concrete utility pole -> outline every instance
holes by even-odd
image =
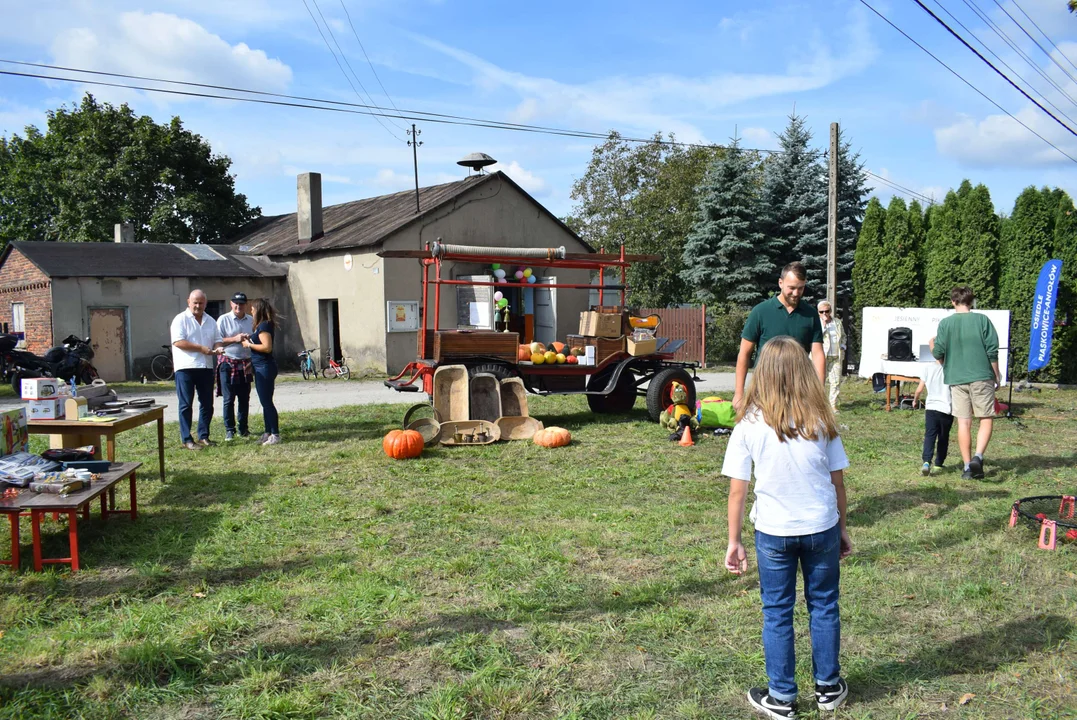
[[[830,127],[829,168],[828,199],[828,240],[827,263],[827,299],[836,315],[837,307],[836,300],[837,278],[837,238],[838,216],[838,147],[839,125],[835,121]]]
[[[417,158],[417,147],[422,145],[423,143],[417,139],[421,131],[417,130],[414,122],[408,134],[413,138],[406,143],[413,148],[413,159],[415,179],[415,190],[416,210],[417,214],[421,212],[419,198],[419,188]]]

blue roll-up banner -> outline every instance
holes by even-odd
[[[1050,359],[1058,285],[1061,279],[1062,260],[1053,259],[1045,263],[1041,270],[1036,288],[1030,337],[1030,346],[1028,362],[1028,372],[1041,369],[1047,365]]]

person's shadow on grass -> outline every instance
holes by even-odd
[[[1019,661],[1031,654],[1057,650],[1076,629],[1071,620],[1058,615],[1047,614],[1020,618],[980,633],[965,636],[943,645],[924,648],[903,661],[895,660],[852,670],[847,678],[853,699],[859,701],[871,701],[887,696],[913,683],[952,675],[992,673],[1003,665]]]
[[[986,490],[966,489],[937,485],[930,485],[898,490],[891,492],[859,498],[848,511],[848,526],[853,527],[870,527],[894,514],[926,505],[935,506],[934,520],[941,518],[963,504],[987,498],[997,498],[1010,497],[1008,492],[1001,490]]]

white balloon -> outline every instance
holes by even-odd
[[[493,271],[494,276],[500,279],[505,278],[506,274],[505,270],[500,268]]]
[[[500,291],[496,291],[493,296],[495,301],[500,301],[503,297],[503,293]]]

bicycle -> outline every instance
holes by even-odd
[[[346,363],[347,358],[342,356],[342,360],[346,364],[337,363],[333,358],[331,352],[327,354],[327,366],[322,369],[322,376],[328,379],[336,377],[346,380],[350,378],[350,369]]]
[[[304,380],[313,379],[318,379],[318,371],[314,362],[314,354],[317,348],[314,348],[297,353],[300,359],[301,371]]]
[[[174,375],[174,368],[171,353],[171,346],[167,345],[161,345],[166,352],[153,357],[150,364],[150,370],[155,379],[159,381],[167,381],[172,379]]]

